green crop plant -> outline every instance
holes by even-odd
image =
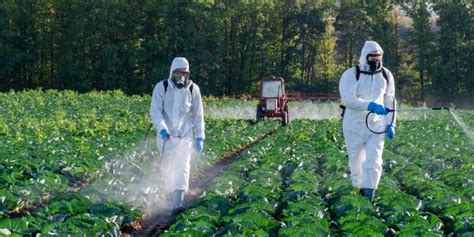
[[[474,149],[465,134],[448,112],[442,111],[436,114],[426,113],[413,120],[399,120],[397,124],[397,136],[395,140],[385,142],[383,173],[378,192],[372,203],[360,194],[351,184],[340,118],[320,121],[296,120],[281,129],[277,120],[258,122],[231,119],[217,120],[206,117],[206,147],[204,152],[206,161],[193,168],[193,172],[203,172],[221,159],[248,147],[210,186],[190,208],[180,214],[163,235],[220,236],[250,235],[261,236],[304,236],[316,233],[320,236],[423,236],[468,236],[473,234]],[[7,112],[0,115],[0,155],[6,158],[0,161],[0,212],[0,234],[14,236],[55,235],[94,235],[115,236],[120,234],[120,229],[143,214],[148,203],[118,198],[142,191],[137,185],[147,178],[159,157],[153,144],[148,151],[135,149],[141,145],[149,122],[148,113],[150,98],[137,96],[129,97],[117,92],[78,94],[74,92],[38,91],[0,94],[1,107]],[[228,106],[237,102],[245,106],[248,102],[242,100],[206,98],[205,105]],[[12,217],[13,211],[46,200],[45,205],[18,217]],[[472,128],[472,110],[456,111],[466,124]],[[153,129],[148,137],[151,145],[155,137]],[[151,189],[159,193],[160,185]]]
[[[0,210],[2,214],[0,218],[0,233],[9,233],[13,236],[18,235],[51,234],[118,235],[121,228],[143,214],[146,208],[145,203],[122,201],[118,197],[138,192],[133,187],[148,175],[148,170],[159,158],[153,146],[148,151],[143,149],[143,140],[149,121],[150,98],[146,96],[126,96],[120,92],[96,92],[81,94],[69,91],[28,91],[19,93],[0,93],[1,107],[7,112],[0,114],[0,153],[3,158],[0,162]],[[206,129],[209,139],[205,151],[207,163],[201,164],[194,172],[198,172],[241,149],[271,132],[279,126],[278,121],[266,121],[258,124],[251,121],[223,120],[214,120],[206,118]],[[45,206],[13,217],[14,212],[40,203]],[[155,138],[152,130],[148,139],[152,145]]]

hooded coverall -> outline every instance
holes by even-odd
[[[384,134],[376,134],[369,131],[365,122],[368,111],[368,106],[371,101],[380,104],[389,109],[394,109],[394,105],[395,87],[393,75],[388,69],[385,69],[388,78],[386,80],[381,71],[372,75],[361,73],[358,81],[356,79],[356,70],[354,67],[346,70],[341,77],[339,85],[339,89],[342,101],[346,108],[343,118],[343,132],[346,146],[349,158],[349,165],[353,187],[364,189],[377,189],[381,177],[382,169],[382,156],[384,144]],[[384,52],[379,44],[373,41],[366,41],[362,49],[359,61],[359,66],[361,71],[369,71],[369,66],[366,59],[368,54],[375,51]],[[394,112],[387,115],[381,116],[372,113],[368,122],[370,127],[375,131],[383,131],[387,125],[391,122]],[[395,126],[395,118],[394,118],[392,126]]]
[[[193,138],[205,138],[204,129],[203,108],[201,96],[199,87],[190,80],[188,80],[184,88],[178,89],[175,85],[172,80],[173,71],[178,68],[182,69],[185,68],[189,73],[189,62],[184,58],[177,57],[173,61],[170,70],[170,74],[168,78],[168,86],[165,93],[164,80],[157,83],[153,91],[150,111],[151,119],[157,131],[168,130],[171,138],[166,141],[157,133],[157,144],[161,157],[161,170],[163,182],[167,191],[171,192],[175,190],[187,190],[189,185],[189,180],[191,156],[193,151]],[[192,84],[192,90],[189,89]]]

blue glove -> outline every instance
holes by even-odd
[[[386,130],[386,137],[389,139],[394,139],[395,137],[395,129],[392,125],[388,124],[390,125],[387,125]]]
[[[199,154],[199,156],[202,152],[204,147],[204,143],[203,138],[196,138],[195,143],[195,148],[196,154]]]
[[[160,132],[160,134],[163,140],[167,139],[171,136],[170,135],[167,129],[162,129]]]
[[[381,105],[374,102],[370,102],[368,108],[368,110],[375,113],[379,115],[386,115],[388,113],[388,109]]]

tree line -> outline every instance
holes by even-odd
[[[191,65],[191,79],[199,84],[204,94],[218,96],[256,93],[260,78],[269,75],[277,75],[285,78],[288,91],[313,92],[337,92],[339,78],[343,71],[357,63],[364,40],[376,40],[384,50],[384,65],[394,73],[398,98],[406,103],[419,103],[435,101],[454,102],[472,97],[474,85],[473,64],[474,60],[473,17],[472,3],[462,1],[328,1],[306,0],[206,0],[155,1],[139,0],[122,1],[114,0],[3,0],[0,4],[0,91],[21,90],[26,88],[69,89],[80,91],[121,89],[129,94],[150,94],[155,83],[168,77],[170,64],[175,55],[187,57]]]

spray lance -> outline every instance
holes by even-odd
[[[145,152],[148,153],[149,151],[148,146],[148,141],[147,143],[148,138],[148,135],[153,125],[153,123],[150,123],[147,130],[145,134],[144,140],[145,146]],[[162,154],[164,154],[164,150],[167,142],[171,137],[166,138],[168,139],[164,139],[164,140],[162,148]],[[158,166],[161,163],[162,159],[162,155],[160,155],[160,158],[157,164]]]
[[[147,140],[149,132],[150,131],[152,126],[153,126],[153,123],[149,123],[151,124],[149,125],[147,130],[145,134],[144,140],[145,146],[145,151],[148,152],[148,144]]]
[[[388,109],[387,112],[390,113],[394,113],[389,124],[391,126],[393,123],[397,112],[407,112],[424,111],[428,111],[445,110],[450,111],[450,109],[445,107],[439,107],[425,108],[421,108],[401,109],[397,109],[396,106],[396,101],[394,98],[393,104],[393,108],[395,109]],[[374,131],[369,125],[369,121],[368,123],[369,117],[370,115],[374,113],[375,112],[369,112],[366,117],[365,122],[366,122],[366,126],[369,130],[371,132],[377,134],[382,134],[386,132],[386,128],[382,131]]]

